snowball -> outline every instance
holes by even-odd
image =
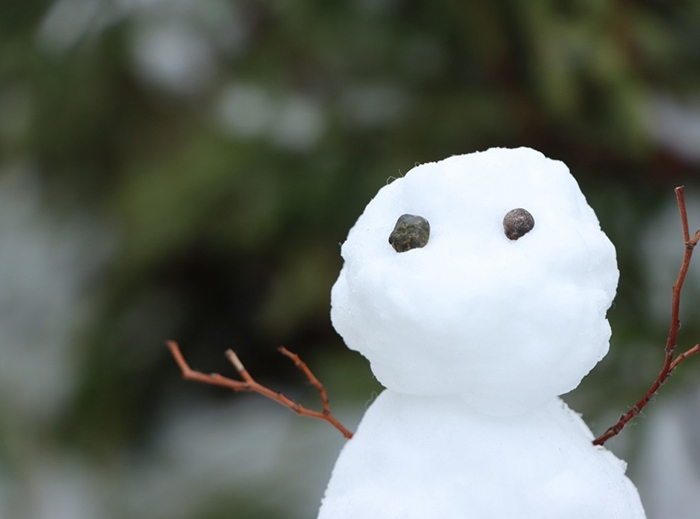
[[[336,465],[317,519],[644,519],[644,512],[636,490],[624,474],[625,464],[604,449],[591,445],[592,435],[580,418],[558,398],[534,412],[505,417],[472,412],[459,397],[430,397],[406,395],[389,390],[380,395],[367,412],[354,438],[347,443]]]
[[[487,414],[504,415],[527,412],[576,387],[580,381],[607,352],[610,330],[605,314],[615,294],[618,277],[614,247],[600,229],[599,222],[565,165],[528,148],[494,149],[418,166],[379,191],[351,230],[342,248],[344,266],[332,291],[332,323],[349,347],[366,356],[376,377],[387,388],[408,395],[439,396],[458,395],[466,404]],[[420,216],[429,223],[429,239],[425,245],[398,252],[388,241],[399,218],[405,214]],[[516,239],[507,238],[503,219],[512,209],[524,209],[534,218],[534,226]]]

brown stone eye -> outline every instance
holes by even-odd
[[[397,252],[405,252],[417,248],[422,248],[428,243],[430,232],[430,224],[424,217],[407,214],[405,214],[399,217],[393,230],[389,237],[388,241]]]
[[[503,226],[506,237],[511,240],[516,240],[523,236],[533,229],[535,222],[533,216],[526,210],[519,207],[508,212],[503,219]]]

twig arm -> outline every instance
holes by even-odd
[[[191,369],[184,358],[177,343],[173,341],[167,341],[166,345],[180,368],[184,379],[227,388],[236,391],[256,392],[286,407],[300,415],[327,421],[349,440],[354,435],[346,428],[332,415],[325,389],[299,357],[284,348],[280,350],[284,355],[292,359],[303,372],[320,393],[323,401],[323,412],[312,410],[278,392],[272,390],[258,383],[248,372],[236,354],[230,349],[226,351],[226,356],[236,369],[243,381],[232,380],[217,373],[205,374]]]
[[[700,352],[700,344],[693,345],[693,347],[678,355],[671,365],[670,370],[671,374],[675,370],[678,365],[688,357],[692,355],[696,354]]]
[[[181,370],[184,380],[191,380],[207,384],[219,386],[238,391],[251,391],[251,389],[246,383],[234,380],[224,377],[217,373],[207,374],[192,370],[185,360],[180,351],[178,344],[173,341],[167,341],[166,344]]]
[[[593,441],[593,445],[604,445],[606,441],[618,434],[626,425],[630,421],[640,413],[680,363],[700,351],[700,343],[681,353],[674,359],[674,353],[677,346],[677,337],[680,326],[680,321],[679,317],[681,292],[686,278],[693,251],[700,239],[700,230],[690,237],[686,206],[684,196],[684,186],[675,188],[675,192],[681,220],[685,248],[682,262],[677,279],[672,288],[672,306],[669,333],[665,347],[665,357],[663,366],[658,376],[646,393],[632,408],[622,415],[616,424],[609,428],[600,436]]]
[[[309,381],[318,391],[322,400],[323,410],[324,414],[330,414],[330,406],[329,401],[325,387],[321,384],[308,367],[300,358],[297,354],[293,353],[282,346],[278,350],[284,355],[289,358],[294,362],[296,367],[302,371]]]

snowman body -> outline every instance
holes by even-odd
[[[344,266],[332,292],[332,322],[347,344],[369,359],[374,375],[387,388],[368,409],[354,438],[346,444],[335,466],[318,517],[322,519],[560,519],[641,519],[645,517],[636,489],[625,475],[625,464],[603,448],[592,446],[592,432],[557,396],[572,390],[607,352],[610,330],[605,314],[614,296],[618,277],[614,249],[565,165],[527,148],[493,149],[419,166],[380,190],[351,230],[342,250]],[[513,209],[526,210],[534,226],[508,220]]]

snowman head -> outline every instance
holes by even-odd
[[[401,178],[382,188],[359,218],[342,247],[344,266],[332,291],[332,323],[350,348],[358,351],[369,360],[374,374],[385,387],[406,394],[433,396],[459,395],[470,405],[488,413],[503,415],[526,411],[576,387],[580,381],[607,352],[610,330],[605,316],[615,294],[618,276],[614,249],[566,166],[528,148],[487,150],[418,166]]]

